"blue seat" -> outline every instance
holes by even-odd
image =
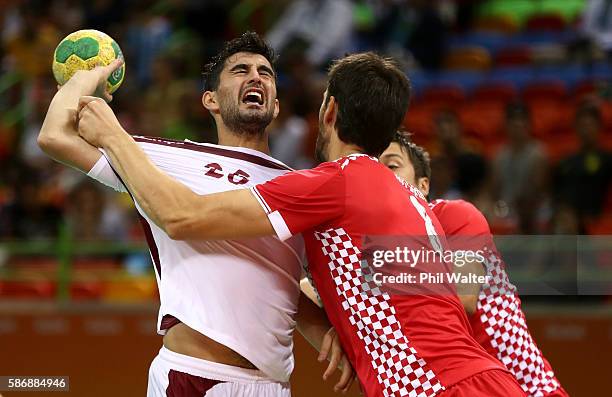
[[[452,35],[449,41],[450,50],[471,46],[477,46],[485,48],[491,53],[495,53],[500,48],[506,45],[508,38],[508,36],[499,33],[491,32],[475,32],[471,33],[467,33],[462,35]]]
[[[609,80],[612,76],[612,66],[609,62],[601,62],[595,63],[589,70],[585,71],[589,78],[594,79]]]
[[[430,84],[447,85],[459,85],[467,93],[471,92],[477,85],[481,84],[486,73],[466,71],[442,71],[434,75],[431,76]]]
[[[534,69],[534,79],[547,80],[555,79],[564,81],[569,88],[574,87],[578,81],[584,80],[587,76],[584,66],[577,64],[570,64],[566,65],[544,65]]]
[[[522,33],[508,37],[505,42],[509,45],[532,45],[555,44],[564,44],[576,39],[576,33],[570,29],[565,31],[557,32],[548,32],[544,31],[536,32],[530,32],[526,31]]]
[[[484,79],[487,82],[507,82],[513,84],[520,90],[530,81],[535,78],[533,67],[509,67],[507,68],[500,68],[492,70]]]
[[[417,96],[421,94],[424,88],[431,84],[431,73],[426,71],[418,70],[410,70],[406,72],[410,80],[412,89],[415,96]]]

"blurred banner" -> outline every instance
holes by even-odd
[[[69,395],[90,397],[115,396],[137,396],[145,394],[149,364],[161,346],[161,338],[155,334],[156,309],[155,305],[113,305],[20,303],[0,302],[0,376],[69,376],[70,383]],[[532,335],[551,363],[560,381],[572,397],[589,397],[606,394],[609,389],[609,369],[600,363],[612,354],[612,309],[583,306],[557,308],[527,305],[527,319]],[[292,377],[292,392],[295,397],[333,397],[332,389],[337,376],[324,383],[321,377],[326,365],[317,361],[315,351],[297,332],[295,338],[296,368]],[[39,396],[40,392],[0,392],[3,397],[17,396],[22,397]],[[358,388],[355,384],[348,396],[359,396]]]

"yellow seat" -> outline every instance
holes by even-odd
[[[491,68],[492,62],[491,56],[485,48],[477,46],[469,46],[467,47],[459,48],[451,51],[445,60],[445,66],[447,69],[460,70],[485,71]]]

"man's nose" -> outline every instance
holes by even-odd
[[[257,83],[261,82],[261,76],[256,68],[252,68],[249,72],[248,79],[248,83],[252,84],[253,83]]]

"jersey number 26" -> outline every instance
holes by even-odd
[[[239,169],[229,174],[225,174],[221,165],[217,163],[210,163],[204,166],[208,170],[204,175],[218,179],[226,177],[230,183],[237,185],[241,185],[246,183],[249,181],[250,175],[246,172]]]

